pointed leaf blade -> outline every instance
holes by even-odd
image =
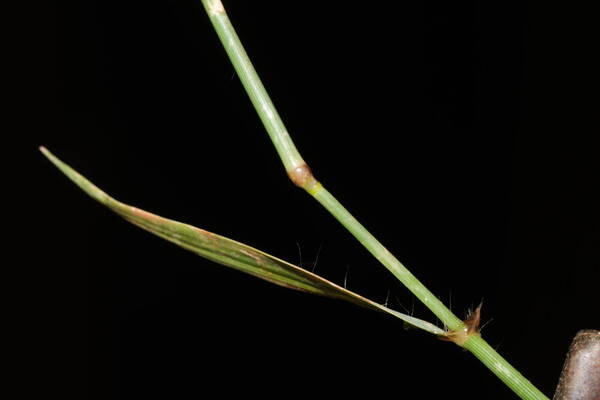
[[[396,311],[368,299],[308,271],[246,245],[233,240],[184,223],[168,219],[120,202],[111,197],[43,147],[39,150],[58,168],[87,194],[128,221],[162,238],[212,261],[241,271],[281,286],[318,295],[341,299],[368,308],[381,311],[397,317],[409,325],[436,335],[445,335],[444,330],[426,321]]]

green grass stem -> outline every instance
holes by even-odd
[[[469,351],[485,365],[501,380],[520,397],[523,399],[547,399],[547,397],[542,393],[527,379],[496,351],[489,343],[479,336],[473,335],[462,346]]]
[[[356,219],[343,206],[336,198],[320,184],[316,188],[312,189],[310,194],[332,214],[343,225],[348,229],[355,238],[367,248],[369,252],[389,270],[424,304],[451,330],[457,330],[464,329],[464,323],[457,317],[432,293]]]
[[[219,0],[207,0],[203,2],[218,35],[235,68],[237,73],[269,135],[287,171],[291,171],[304,165],[306,165],[289,135],[283,122],[255,70],[252,64]]]
[[[341,223],[388,269],[451,330],[461,332],[466,330],[465,324],[457,317],[440,301],[398,260],[353,217],[313,176],[294,144],[241,43],[230,21],[220,0],[201,0],[208,15],[234,67],[273,143],[291,180],[297,185],[303,188],[320,203]],[[524,400],[542,400],[547,398],[478,335],[470,335],[462,345],[479,359],[516,393]]]
[[[253,66],[222,5],[219,0],[203,0],[206,10],[225,49],[235,68],[238,75],[267,131],[283,163],[288,175],[293,176],[295,171],[302,170],[306,174],[306,164],[299,153]],[[298,185],[304,188],[332,214],[385,266],[423,302],[445,325],[449,330],[458,330],[464,328],[462,321],[458,318],[440,301],[411,273],[341,205],[324,187],[314,179],[307,179],[310,185]]]

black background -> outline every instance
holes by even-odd
[[[596,125],[593,102],[586,99],[594,87],[583,25],[572,19],[573,10],[557,10],[551,24],[521,2],[445,4],[413,2],[390,9],[388,2],[231,1],[224,2],[234,25],[296,143],[317,176],[379,239],[460,316],[483,299],[484,337],[545,393],[552,395],[568,344],[578,329],[599,327],[597,292],[599,261]],[[403,330],[399,321],[340,302],[286,290],[211,263],[137,229],[91,201],[38,154],[31,155],[40,243],[35,253],[43,258],[29,271],[33,280],[30,342],[35,350],[29,367],[53,376],[47,391],[75,398],[221,398],[240,390],[247,395],[278,395],[396,397],[509,399],[515,396],[471,355],[420,332]],[[389,306],[435,320],[419,303],[311,198],[291,185],[198,0],[96,1],[48,2],[30,35],[34,45],[25,127],[32,154],[41,143],[120,201],[227,236],[305,267],[382,303],[389,290]]]

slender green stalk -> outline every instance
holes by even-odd
[[[341,223],[388,269],[451,330],[463,335],[463,340],[454,342],[469,350],[489,368],[516,393],[523,399],[532,400],[548,399],[517,371],[477,334],[471,334],[471,330],[440,301],[398,260],[376,239],[315,179],[307,165],[301,157],[249,59],[228,17],[220,0],[201,0],[209,17],[236,71],[267,131],[277,151],[292,182],[307,191]]]
[[[288,174],[294,183],[305,189],[331,213],[385,266],[439,318],[449,330],[459,330],[464,328],[462,321],[458,318],[412,274],[339,203],[313,176],[305,162],[300,155],[245,51],[220,1],[216,0],[202,0],[211,20],[246,90],[274,144]]]
[[[418,298],[451,330],[457,330],[464,329],[464,323],[458,318],[434,295],[396,258],[345,209],[334,196],[329,193],[325,188],[320,185],[316,185],[310,192],[316,200],[320,203],[344,225],[352,234]]]
[[[220,0],[207,0],[203,3],[228,54],[231,59],[240,78],[281,159],[286,169],[290,171],[305,165],[304,161],[292,141],[277,111],[258,76],[225,12]]]
[[[507,361],[500,355],[496,351],[493,347],[478,335],[472,335],[462,346],[468,350],[493,372],[499,378],[519,396],[523,399],[547,399],[547,397],[542,393],[528,380]]]

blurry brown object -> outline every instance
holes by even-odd
[[[553,400],[600,400],[600,331],[594,330],[580,330],[573,340],[567,354],[563,368]]]

